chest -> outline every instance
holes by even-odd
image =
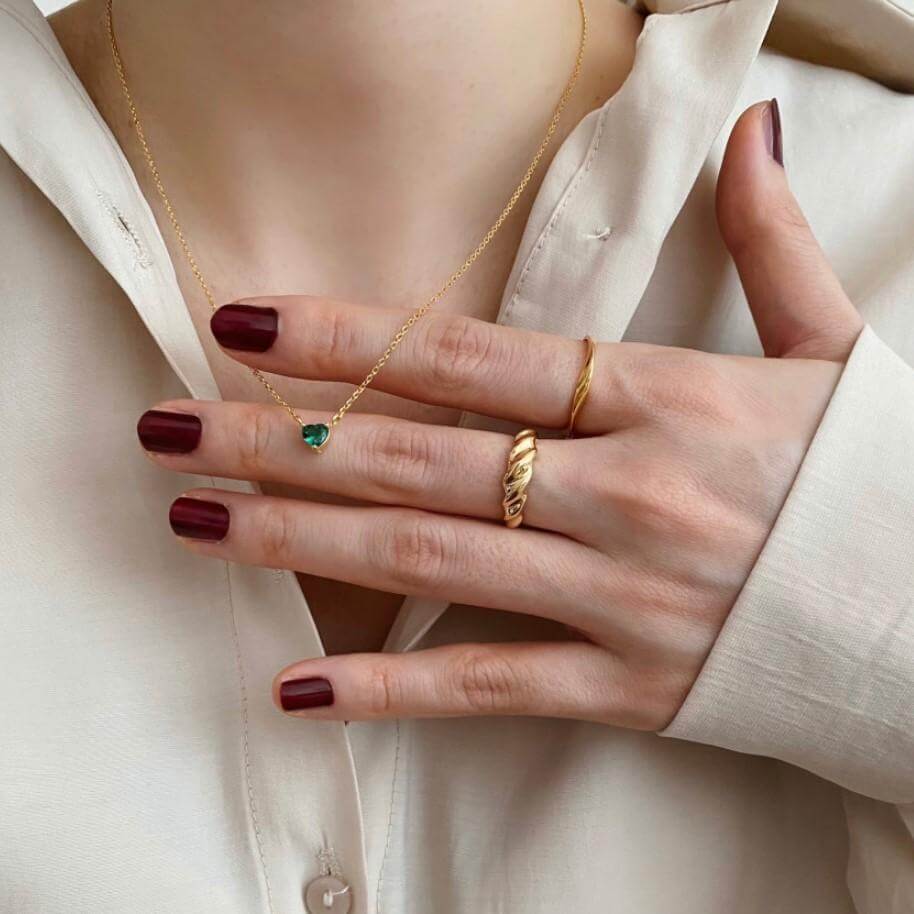
[[[461,212],[441,212],[440,221],[448,227],[437,234],[414,235],[390,207],[372,206],[389,214],[354,243],[340,227],[355,219],[346,200],[327,202],[323,188],[301,187],[298,175],[290,171],[278,179],[261,181],[262,191],[244,222],[259,228],[243,245],[226,228],[233,220],[216,218],[193,224],[200,267],[211,271],[206,280],[217,305],[248,296],[286,294],[319,295],[377,306],[414,310],[437,291],[486,231]],[[307,600],[327,653],[381,649],[403,598],[334,581],[298,574],[298,581]],[[515,255],[525,215],[523,208],[504,224],[482,256],[436,308],[490,321],[497,318],[501,295]],[[209,329],[211,306],[201,284],[174,238],[166,235],[181,290],[221,395],[224,400],[271,403],[270,395],[249,369],[226,356],[216,344]],[[270,382],[293,407],[333,414],[351,393],[353,385],[271,376]],[[441,425],[456,424],[461,411],[436,407],[369,389],[358,403],[357,410]],[[341,498],[274,483],[262,484],[263,494],[340,503]],[[487,200],[482,189],[478,198],[467,203],[470,212],[499,211],[501,200]],[[326,235],[295,214],[310,211],[319,227],[334,226]],[[296,306],[306,310],[310,297],[301,297]],[[378,340],[378,357],[389,341]],[[375,195],[383,198],[388,191],[376,188]],[[401,350],[393,358],[408,358]]]

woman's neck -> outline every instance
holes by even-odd
[[[557,99],[571,70],[581,26],[577,0],[470,0],[456,5],[450,0],[346,0],[249,2],[241,0],[116,0],[114,10],[117,33],[139,105],[149,120],[167,112],[168,124],[193,142],[195,149],[207,148],[207,160],[214,171],[236,168],[238,154],[300,158],[303,130],[312,156],[335,156],[350,142],[358,145],[366,167],[380,167],[379,179],[395,180],[398,172],[414,172],[415,158],[440,156],[469,133],[494,150],[512,136],[511,112],[523,111],[527,99]],[[233,136],[231,148],[206,138]]]
[[[149,99],[185,96],[207,119],[216,118],[225,106],[213,105],[202,91],[187,92],[189,86],[246,99],[259,119],[284,123],[293,109],[312,110],[316,99],[337,124],[373,108],[390,117],[407,104],[411,121],[444,104],[458,115],[463,111],[498,110],[509,100],[487,90],[491,86],[519,87],[531,83],[530,91],[559,91],[568,74],[581,29],[577,0],[466,0],[458,5],[449,0],[310,0],[274,0],[258,3],[239,0],[115,0],[116,27],[127,58],[156,80],[146,87]]]
[[[252,253],[263,227],[250,225],[251,213],[279,195],[287,199],[285,212],[269,207],[294,232],[338,239],[342,233],[361,246],[370,227],[395,221],[403,234],[389,240],[389,254],[413,248],[416,238],[441,230],[441,213],[460,213],[475,233],[491,216],[492,208],[527,165],[570,74],[580,38],[581,20],[577,0],[392,0],[275,0],[259,3],[234,0],[114,0],[114,24],[130,85],[168,187],[185,187],[180,206],[186,223],[206,220],[217,201],[227,246]],[[590,0],[586,66],[551,149],[555,150],[577,120],[616,90],[629,70],[641,18],[616,0]],[[104,26],[105,0],[82,0],[51,19],[59,39],[118,138],[129,144],[131,131],[111,62]],[[455,251],[442,244],[442,263],[429,265],[433,272],[447,271]],[[298,199],[289,196],[290,173],[309,185]],[[284,176],[280,189],[271,176]]]
[[[221,185],[253,156],[273,160],[278,169],[302,161],[302,137],[307,135],[307,155],[317,175],[330,165],[339,174],[349,165],[370,173],[373,180],[400,183],[405,194],[418,166],[439,161],[439,173],[457,188],[497,155],[510,167],[526,160],[538,141],[525,114],[557,99],[571,71],[580,35],[581,21],[577,0],[392,0],[343,0],[251,2],[240,0],[114,0],[114,23],[134,95],[148,127],[163,126],[178,145],[175,157],[193,148],[195,164],[206,161],[205,174],[197,168],[196,180]],[[611,89],[615,74],[627,73],[637,16],[615,0],[591,0],[590,62]],[[51,20],[65,41],[68,17],[79,19],[79,8],[88,6],[96,35],[87,37],[93,58],[81,67],[90,82],[93,69],[110,94],[112,75],[103,26],[104,0],[83,0]],[[466,158],[467,139],[491,156]],[[356,162],[339,162],[340,149],[347,149]],[[159,138],[159,157],[168,157]],[[428,200],[426,187],[415,191]]]

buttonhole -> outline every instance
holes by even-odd
[[[597,229],[593,232],[587,234],[583,237],[594,240],[605,241],[612,235],[612,226],[606,226]]]
[[[97,188],[96,193],[106,211],[113,219],[121,234],[131,245],[136,265],[143,268],[150,267],[151,261],[144,245],[136,231],[120,210],[106,194]]]

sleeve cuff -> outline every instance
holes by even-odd
[[[676,717],[659,735],[705,743],[740,752],[774,757],[808,770],[859,793],[894,803],[914,802],[914,371],[866,327],[859,337],[772,532],[697,679]]]

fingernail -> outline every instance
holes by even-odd
[[[252,352],[265,352],[274,344],[278,331],[278,312],[273,308],[239,304],[229,304],[221,307],[212,315],[210,323],[212,332],[217,341],[226,348]]]
[[[772,98],[767,105],[763,117],[764,130],[767,149],[772,158],[784,168],[782,128],[778,102],[776,98]]]
[[[230,518],[228,509],[223,504],[196,498],[180,497],[172,504],[169,514],[169,522],[175,534],[182,537],[213,542],[218,542],[225,538],[229,528]]]
[[[182,454],[191,452],[198,446],[202,429],[202,422],[196,415],[155,410],[149,410],[140,417],[137,424],[137,434],[144,449],[158,453]]]
[[[282,682],[280,688],[280,700],[283,710],[292,711],[331,705],[334,700],[333,690],[330,682],[324,678],[315,677],[311,678],[289,680]]]

